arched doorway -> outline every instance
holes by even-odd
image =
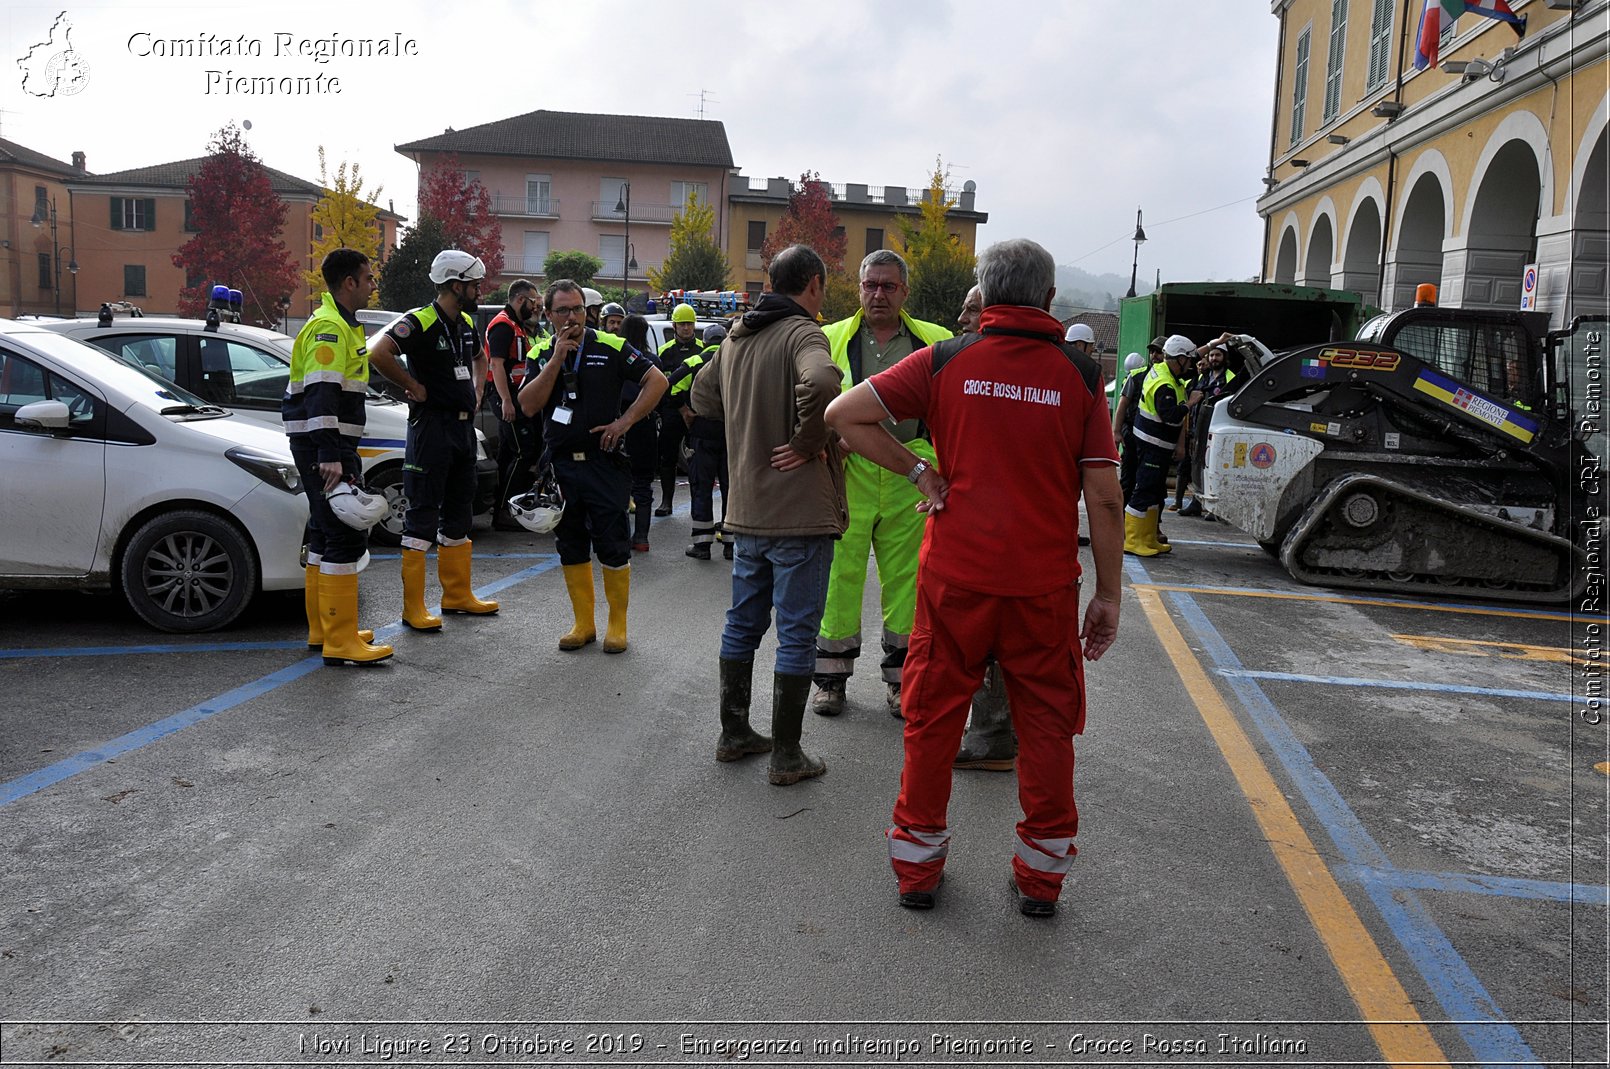
[[[1571,266],[1571,292],[1566,318],[1587,314],[1604,314],[1610,310],[1610,267],[1607,263],[1607,255],[1610,251],[1610,173],[1607,169],[1607,130],[1601,129],[1584,166],[1575,202]]]
[[[1280,243],[1275,266],[1273,281],[1282,284],[1295,284],[1298,249],[1296,229],[1288,226],[1283,233]]]
[[[1363,198],[1358,204],[1347,233],[1342,262],[1342,271],[1336,282],[1337,288],[1358,291],[1367,303],[1373,305],[1378,301],[1381,279],[1381,265],[1380,260],[1382,229],[1381,212],[1374,198]]]
[[[1449,290],[1456,290],[1447,302],[1464,307],[1519,308],[1524,266],[1535,258],[1537,226],[1542,185],[1540,169],[1533,145],[1517,138],[1500,146],[1482,175],[1471,205],[1463,249],[1451,253],[1448,259]]]
[[[1321,214],[1315,220],[1304,265],[1304,271],[1301,284],[1307,286],[1328,287],[1332,284],[1331,265],[1334,258],[1334,240],[1331,219],[1328,214]]]
[[[1423,283],[1442,285],[1443,245],[1446,234],[1447,209],[1443,186],[1436,174],[1424,173],[1415,180],[1401,210],[1397,247],[1387,267],[1386,299],[1391,310],[1413,306],[1416,287]]]

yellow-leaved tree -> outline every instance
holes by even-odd
[[[674,217],[671,225],[669,255],[659,270],[650,269],[647,275],[651,288],[658,292],[674,289],[705,290],[724,290],[730,277],[730,265],[712,236],[715,231],[715,206],[699,202],[697,192],[689,194],[684,206]]]
[[[377,221],[378,208],[374,201],[380,196],[382,186],[363,194],[360,164],[343,162],[336,168],[332,181],[328,172],[324,147],[320,145],[318,152],[320,181],[326,190],[312,211],[315,235],[311,247],[312,269],[304,273],[309,286],[311,304],[317,307],[327,286],[318,267],[329,252],[344,247],[362,252],[369,257],[378,275],[381,233]],[[378,291],[370,298],[370,307],[376,306]]]
[[[910,268],[908,311],[917,318],[948,325],[953,323],[974,280],[975,256],[950,229],[947,219],[948,210],[958,202],[949,192],[949,174],[941,159],[936,159],[936,167],[915,223],[905,216],[898,219],[900,249]]]

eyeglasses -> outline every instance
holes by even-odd
[[[903,284],[899,282],[889,281],[882,282],[871,280],[861,280],[860,287],[863,291],[869,293],[883,292],[892,294]]]
[[[550,318],[561,317],[570,317],[584,313],[585,309],[583,305],[570,305],[572,306],[552,307],[547,311]]]

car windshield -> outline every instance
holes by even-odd
[[[208,404],[205,400],[144,368],[122,361],[98,348],[53,332],[41,330],[17,334],[19,339],[74,369],[79,369],[110,387],[125,393],[147,407],[163,412],[176,408],[183,409],[186,414],[229,415],[228,411]]]

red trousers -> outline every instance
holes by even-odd
[[[902,892],[932,890],[939,882],[950,838],[947,817],[953,765],[962,738],[971,700],[984,675],[986,656],[992,653],[1002,669],[1019,747],[1017,771],[1023,819],[1017,823],[1017,841],[1012,867],[1020,891],[1032,898],[1056,900],[1073,856],[1078,817],[1073,794],[1073,736],[1082,732],[1085,720],[1083,666],[1078,636],[1079,585],[1036,597],[1006,597],[969,591],[924,574],[919,577],[915,622],[902,679],[902,710],[905,720],[902,783],[888,835],[892,864]]]

